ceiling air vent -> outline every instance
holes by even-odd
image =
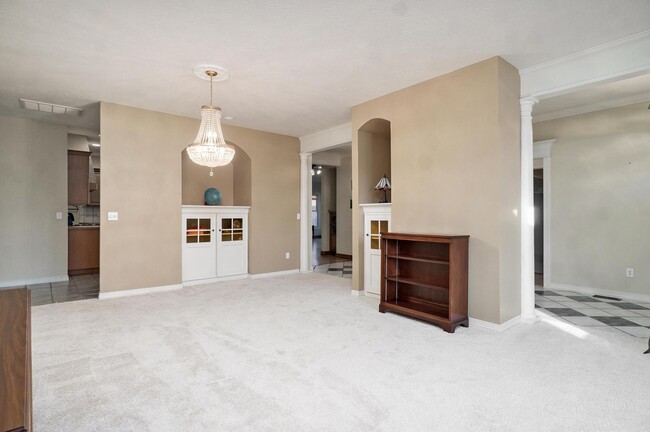
[[[20,98],[19,100],[21,108],[29,110],[43,112],[48,113],[68,115],[73,116],[77,116],[81,115],[82,109],[74,107],[66,106],[44,102],[29,100]]]

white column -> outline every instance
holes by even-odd
[[[310,264],[311,243],[310,226],[310,217],[311,213],[310,209],[311,201],[311,153],[300,152],[301,161],[300,192],[300,270],[302,273],[311,271]]]
[[[534,319],[536,316],[535,312],[534,293],[534,212],[533,185],[533,144],[532,111],[534,104],[538,102],[535,98],[527,97],[520,100],[521,112],[521,236],[521,315],[522,319]]]

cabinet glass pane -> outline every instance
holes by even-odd
[[[243,226],[243,220],[240,218],[237,218],[233,219],[233,228],[237,229],[241,229]]]
[[[380,233],[383,232],[388,232],[388,221],[384,220],[382,221],[380,221]]]
[[[222,219],[222,229],[231,229],[232,227],[232,219]]]
[[[199,242],[202,243],[209,243],[210,241],[210,234],[208,233],[205,234],[201,233],[203,234],[199,236]]]
[[[233,237],[233,241],[239,241],[243,240],[243,232],[240,230],[236,230],[235,232],[234,230],[232,237]]]
[[[223,232],[222,235],[222,241],[227,242],[228,240],[228,242],[232,240],[232,236],[230,231],[226,232]]]
[[[189,230],[196,230],[198,227],[198,219],[187,219],[186,222],[186,228]]]
[[[379,236],[371,236],[371,249],[375,249],[376,250],[380,248],[379,245]]]
[[[188,235],[186,238],[186,242],[189,243],[197,243],[198,241],[198,236],[192,236]]]
[[[203,230],[209,230],[211,227],[211,219],[200,219],[199,222],[199,228]]]
[[[374,220],[371,220],[371,228],[370,233],[373,234],[379,234],[379,225],[378,221]]]

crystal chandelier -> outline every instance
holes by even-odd
[[[199,131],[193,143],[186,147],[188,155],[193,162],[202,166],[211,167],[210,176],[213,176],[212,168],[229,164],[233,159],[235,152],[235,148],[225,143],[221,126],[221,110],[219,107],[212,105],[212,97],[213,93],[212,89],[213,79],[218,73],[213,70],[206,70],[205,74],[210,77],[210,104],[202,106],[201,111],[201,122]]]

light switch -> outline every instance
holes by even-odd
[[[297,220],[300,220],[301,218],[301,214],[299,213],[297,213]]]
[[[117,221],[118,219],[118,212],[108,212],[108,220],[111,221]]]
[[[63,216],[62,212],[56,212],[56,219],[58,220],[62,220]]]

